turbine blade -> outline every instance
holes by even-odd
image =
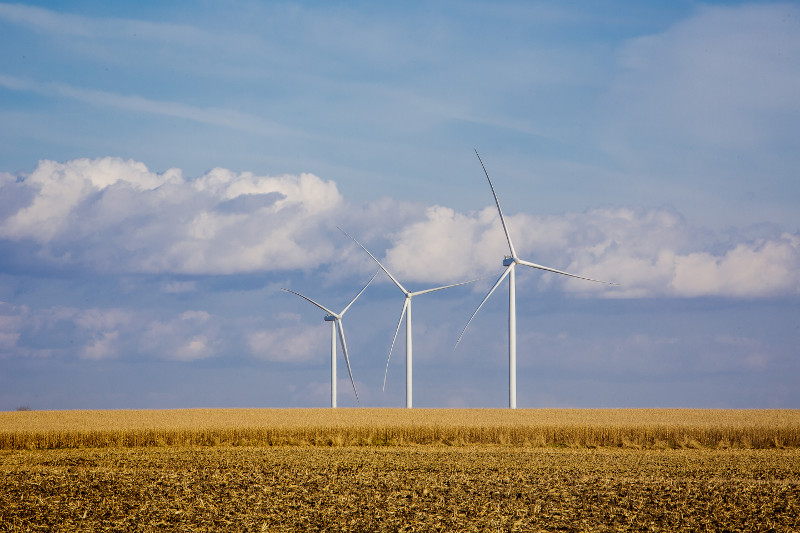
[[[394,344],[395,344],[397,336],[408,306],[409,304],[409,298],[406,298],[403,307],[393,339],[387,359],[384,379],[383,386],[383,391],[385,391],[385,388],[388,372],[389,363]]]
[[[353,377],[349,360],[349,356],[346,343],[345,338],[342,321],[340,319],[336,321],[337,323],[337,327],[339,335],[339,339],[343,350],[347,368],[353,389],[358,403],[360,402]]]
[[[412,292],[410,296],[416,296],[436,291],[449,288],[467,284],[473,283],[482,279],[486,279],[485,278],[478,278],[471,280],[454,284],[438,287],[420,291]]]
[[[505,270],[495,283],[479,305],[476,309],[463,329],[455,345],[453,350],[455,351],[467,329],[473,319],[484,304],[504,279],[508,276],[511,271],[515,266],[515,263],[511,263]]]
[[[501,221],[508,243],[510,251],[512,257],[516,257],[516,255],[510,235],[500,206],[499,201],[492,183],[487,171],[481,158],[476,149],[475,152],[483,169],[491,188],[498,210]]]
[[[367,283],[361,290],[341,312],[339,316],[343,316],[346,312],[353,304],[356,300],[366,289],[371,283],[380,271],[379,269],[375,273]]]
[[[548,267],[536,264],[531,262],[519,260],[519,264],[538,269],[559,274],[576,278],[589,281],[615,286],[621,286],[616,283],[599,280],[594,279],[573,274]]]
[[[337,226],[338,229],[351,239],[363,249],[378,265],[405,294],[408,294],[408,291],[402,285],[381,263],[373,254],[356,239],[341,228]]]
[[[294,294],[304,299],[333,316],[339,316],[334,312],[325,307],[313,300],[299,293],[285,288],[281,288],[281,290]]]

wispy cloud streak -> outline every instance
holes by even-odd
[[[285,135],[294,136],[307,136],[304,132],[263,119],[255,115],[228,109],[195,107],[175,102],[153,100],[136,95],[126,95],[93,89],[78,88],[64,83],[41,83],[12,76],[0,75],[0,86],[13,90],[30,92],[49,97],[67,98],[92,106],[100,106],[153,115],[178,118],[209,125],[222,127],[265,136]]]

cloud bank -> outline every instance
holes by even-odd
[[[605,208],[558,215],[538,216],[520,214],[506,217],[518,256],[534,262],[587,277],[618,282],[623,287],[611,289],[595,284],[548,274],[541,276],[541,289],[552,283],[561,283],[566,291],[610,297],[684,297],[707,296],[756,297],[800,293],[800,235],[765,228],[763,236],[741,242],[725,243],[692,226],[680,215],[668,209]],[[463,214],[436,205],[428,209],[425,219],[398,231],[386,256],[387,262],[403,276],[420,280],[443,282],[456,277],[484,274],[499,267],[502,257],[509,252],[496,210],[492,206],[472,214]]]
[[[155,173],[140,162],[109,157],[64,162],[42,161],[32,173],[20,176],[0,175],[0,245],[22,244],[34,250],[35,259],[59,268],[72,268],[95,273],[204,275],[286,271],[371,270],[374,265],[334,228],[341,224],[367,243],[399,278],[422,283],[446,282],[498,271],[507,246],[494,205],[466,214],[444,206],[420,206],[384,199],[356,207],[339,193],[336,183],[309,174],[264,176],[218,168],[196,178],[186,178],[179,168]],[[521,258],[588,277],[619,282],[623,287],[614,289],[552,275],[542,275],[539,288],[555,287],[584,296],[621,297],[690,297],[701,296],[764,297],[800,293],[800,236],[771,227],[735,229],[724,235],[702,230],[668,208],[651,209],[612,207],[544,216],[521,213],[507,215],[510,233]],[[170,283],[164,290],[175,293],[194,290],[191,281]],[[115,341],[112,337],[98,339],[96,354]],[[198,356],[204,352],[198,339],[194,353]]]
[[[61,163],[42,161],[34,172],[17,181],[6,175],[1,187],[21,204],[4,206],[4,219],[0,225],[0,238],[12,241],[28,241],[38,244],[40,258],[57,264],[74,265],[101,272],[220,274],[308,267],[329,259],[330,247],[316,242],[307,232],[320,224],[320,218],[340,205],[342,198],[335,185],[309,174],[271,177],[215,169],[196,179],[186,180],[178,168],[159,173],[150,172],[144,164],[115,158],[83,159]]]

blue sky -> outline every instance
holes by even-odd
[[[411,290],[487,276],[478,283],[414,299],[414,404],[421,407],[501,407],[507,405],[507,302],[504,289],[489,299],[454,352],[459,333],[501,269],[507,248],[488,184],[473,149],[478,149],[491,175],[520,256],[534,262],[623,285],[611,288],[522,268],[518,274],[518,406],[800,408],[800,103],[800,8],[796,2],[413,2],[399,3],[167,2],[0,2],[0,396],[0,409],[328,406],[330,332],[319,310],[279,288],[293,289],[334,308],[344,307],[375,271],[372,260],[336,229],[340,226],[357,237]],[[381,389],[386,358],[402,304],[402,294],[381,274],[347,313],[345,327],[361,403],[357,404],[340,357],[339,405],[403,406],[405,376],[402,339],[391,359],[386,390]]]

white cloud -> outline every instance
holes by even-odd
[[[151,358],[184,361],[193,361],[231,353],[232,348],[239,351],[237,333],[242,326],[234,321],[223,326],[221,319],[204,310],[188,310],[170,314],[158,319],[153,319],[153,311],[141,309],[53,307],[34,310],[24,307],[16,307],[0,302],[0,357],[6,352],[31,357],[78,357],[82,359],[97,360],[122,357],[129,358]]]
[[[784,233],[779,239],[739,244],[721,256],[715,256],[707,252],[696,252],[675,258],[675,273],[671,284],[675,293],[681,296],[723,295],[747,297],[752,296],[775,296],[800,293],[800,236]]]
[[[112,330],[131,321],[133,317],[129,311],[118,309],[108,309],[92,308],[76,312],[74,320],[79,327],[92,331],[105,331]]]
[[[213,349],[209,344],[208,339],[204,336],[200,335],[191,339],[179,346],[171,357],[180,361],[192,361],[201,359],[205,359],[214,355]]]
[[[118,355],[114,346],[114,341],[118,339],[119,333],[118,331],[114,331],[110,332],[105,332],[100,335],[95,337],[91,343],[82,348],[81,357],[85,359],[91,359],[95,360],[106,359]]]
[[[787,233],[762,238],[755,242],[740,242],[732,244],[716,241],[706,232],[690,227],[679,215],[667,210],[592,209],[583,213],[544,216],[516,215],[506,217],[517,254],[523,259],[583,276],[620,283],[623,287],[615,288],[551,274],[541,274],[541,285],[561,284],[570,292],[615,297],[681,297],[708,296],[752,297],[800,293],[800,236]],[[396,271],[398,278],[441,282],[500,271],[502,257],[509,252],[496,210],[488,208],[465,216],[447,208],[435,207],[428,210],[426,220],[412,224],[397,233],[386,255],[387,261]],[[706,249],[721,249],[716,254]]]
[[[310,175],[260,176],[217,168],[195,179],[186,179],[178,168],[154,174],[141,163],[114,158],[60,162],[44,161],[22,181],[4,179],[0,188],[14,187],[17,204],[6,208],[7,218],[0,223],[0,239],[37,243],[39,257],[52,264],[74,266],[107,273],[222,274],[297,269],[337,272],[338,277],[375,268],[367,257],[334,229],[337,223],[351,230],[404,283],[448,283],[499,272],[508,247],[494,206],[465,214],[448,207],[405,204],[384,199],[358,208],[346,203],[335,183]],[[534,277],[540,288],[562,287],[569,292],[607,297],[706,296],[756,297],[800,293],[800,235],[747,228],[723,237],[692,226],[678,214],[668,209],[607,208],[555,215],[506,214],[509,230],[520,258],[587,277],[621,283],[620,289],[549,274]],[[127,317],[86,312],[79,316],[84,328],[112,331]],[[193,280],[167,284],[163,290],[168,293],[194,290]],[[16,194],[22,185],[29,194]]]
[[[154,320],[137,327],[141,328],[141,340],[137,342],[138,347],[143,353],[160,358],[189,362],[220,355],[218,348],[226,342],[219,321],[211,314],[203,310],[187,310],[167,320]]]
[[[313,360],[322,360],[325,354],[330,354],[330,329],[321,325],[309,326],[301,324],[294,324],[253,331],[247,333],[247,342],[252,354],[261,359],[277,362],[305,362]]]
[[[471,276],[478,272],[484,273],[498,266],[497,258],[502,258],[505,243],[502,231],[492,223],[496,218],[491,207],[469,216],[459,213],[447,207],[434,206],[427,209],[426,219],[409,225],[397,232],[393,239],[393,244],[386,254],[386,265],[395,276],[413,281],[446,282]]]
[[[124,200],[133,200],[134,192],[151,191],[163,185],[183,182],[179,171],[172,169],[162,174],[150,173],[143,163],[111,157],[93,160],[81,159],[62,164],[52,161],[41,161],[35,171],[24,178],[24,184],[35,194],[32,204],[23,206],[0,227],[0,236],[13,239],[31,238],[41,243],[48,243],[61,234],[68,234],[78,228],[83,233],[94,230],[93,223],[113,225],[122,221],[133,213],[138,206],[131,205]],[[73,220],[80,207],[106,191],[112,192],[99,199],[99,212],[92,213],[97,220]]]
[[[32,309],[26,306],[11,306],[0,302],[0,350],[7,349],[18,355],[33,357],[76,356],[86,359],[104,359],[120,355],[121,339],[120,333],[137,329],[136,313],[116,308],[95,308],[83,309],[62,306],[39,309]]]
[[[84,159],[60,163],[45,160],[21,182],[34,195],[31,203],[20,205],[0,226],[0,237],[12,240],[33,240],[41,245],[41,255],[58,263],[83,265],[101,271],[196,273],[228,273],[275,269],[304,268],[329,258],[332,248],[315,233],[317,226],[325,223],[325,215],[341,207],[343,200],[335,185],[310,174],[275,176],[259,176],[217,168],[194,180],[185,179],[177,168],[156,174],[138,162],[116,158]],[[19,185],[4,181],[3,188]]]

